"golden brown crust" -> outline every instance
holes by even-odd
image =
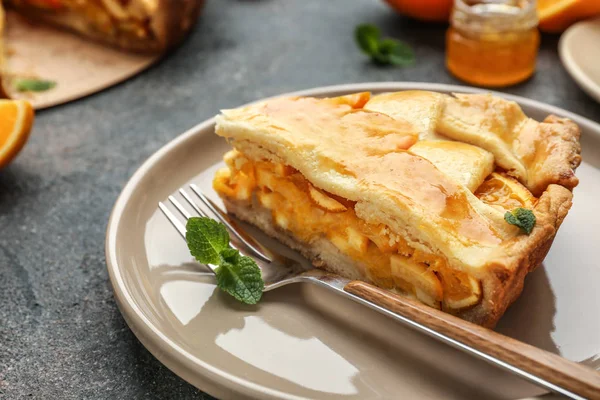
[[[550,184],[557,184],[572,190],[578,183],[578,179],[575,175],[574,171],[579,165],[581,161],[581,147],[579,142],[580,130],[576,124],[568,119],[550,115],[541,123],[531,120],[526,123],[519,134],[519,143],[517,151],[528,172],[527,186],[535,196],[541,195]]]
[[[152,21],[152,27],[159,42],[158,50],[167,50],[182,41],[193,26],[198,18],[205,0],[179,0],[176,4],[171,0],[158,0],[158,7],[156,12]]]
[[[520,180],[535,196],[539,196],[551,184],[558,184],[572,189],[579,183],[573,172],[580,163],[579,127],[571,121],[550,115],[541,123],[527,117],[517,103],[488,94],[456,94],[452,96],[419,91],[405,91],[375,96],[366,104],[365,108],[386,113],[394,118],[416,120],[416,126],[421,127],[420,139],[441,140],[454,139],[478,146],[494,154],[496,164]]]
[[[491,273],[481,278],[485,295],[481,304],[474,308],[463,313],[461,317],[484,326],[493,327],[509,306],[518,298],[522,291],[525,277],[542,263],[551,246],[558,229],[566,216],[572,204],[572,192],[564,187],[552,183],[539,199],[534,209],[537,221],[531,235],[522,234],[502,244],[505,251],[503,256],[489,261],[484,268]]]
[[[464,94],[456,93],[451,96],[445,96],[444,107],[436,126],[437,131],[453,139],[469,143],[485,149],[494,154],[496,164],[503,168],[512,175],[518,178],[524,183],[527,177],[526,168],[512,149],[513,144],[523,123],[527,118],[518,105],[514,102],[505,100],[490,94]]]
[[[365,106],[366,109],[383,113],[390,116],[411,121],[419,133],[420,140],[448,140],[448,138],[443,136],[436,132],[436,125],[444,106],[446,95],[435,92],[416,90],[404,91],[380,94],[372,97]]]

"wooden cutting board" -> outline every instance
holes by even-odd
[[[54,81],[57,86],[44,92],[30,92],[20,93],[9,86],[7,89],[12,97],[27,99],[39,110],[72,101],[108,88],[137,74],[150,66],[159,59],[162,55],[147,55],[131,54],[94,42],[90,41],[68,32],[41,24],[29,22],[13,12],[7,12],[7,29],[5,41],[8,57],[6,73],[15,78],[33,78]]]

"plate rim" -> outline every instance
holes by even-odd
[[[244,380],[212,366],[191,354],[164,335],[159,328],[144,316],[131,294],[127,290],[116,255],[118,246],[116,239],[121,218],[132,194],[139,183],[153,166],[182,143],[188,140],[214,125],[215,121],[214,116],[198,124],[172,139],[147,158],[136,170],[122,189],[111,211],[106,230],[105,243],[105,258],[110,281],[117,305],[127,324],[140,342],[163,364],[177,375],[196,387],[199,380],[206,384],[199,389],[208,393],[222,397],[229,397],[233,394],[247,396],[254,398],[274,398],[299,399],[299,397]],[[600,124],[574,113],[549,104],[515,95],[471,87],[456,85],[419,82],[368,82],[364,83],[344,84],[317,87],[264,98],[245,104],[249,104],[281,96],[321,96],[364,91],[428,90],[433,91],[473,93],[491,93],[527,106],[569,118],[576,122],[586,134],[591,134],[600,138]],[[157,350],[161,344],[168,346],[169,350]]]
[[[585,73],[577,62],[575,62],[571,48],[569,47],[569,43],[574,39],[580,30],[589,25],[600,25],[600,18],[582,21],[581,21],[568,28],[562,35],[559,41],[558,48],[559,57],[563,65],[571,77],[581,89],[596,101],[600,103],[600,83],[594,81]]]

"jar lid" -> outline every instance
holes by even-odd
[[[455,0],[451,18],[452,25],[458,29],[479,32],[505,32],[519,30],[525,30],[533,28],[538,25],[538,19],[536,5],[536,0]]]

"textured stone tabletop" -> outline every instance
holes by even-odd
[[[209,0],[203,16],[189,40],[162,62],[136,78],[104,92],[70,104],[39,112],[31,139],[17,160],[0,172],[0,397],[10,399],[23,397],[73,399],[153,399],[208,398],[165,368],[142,346],[127,327],[116,306],[106,271],[104,252],[104,235],[109,213],[122,187],[138,166],[157,149],[182,132],[222,109],[267,96],[323,85],[375,81],[410,81],[459,83],[444,70],[444,26],[420,24],[397,16],[377,0],[306,0],[302,1],[250,0]],[[536,75],[531,80],[506,91],[561,107],[595,120],[600,120],[600,107],[579,89],[563,69],[556,53],[557,37],[544,37]],[[416,49],[417,64],[406,69],[372,66],[353,44],[353,28],[364,21],[380,26],[386,35],[404,39]]]

